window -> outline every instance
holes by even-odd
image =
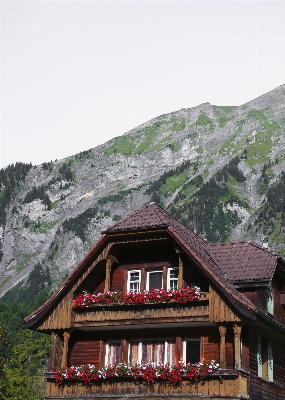
[[[127,290],[130,292],[138,292],[140,291],[141,275],[141,271],[139,270],[132,270],[128,272],[128,277]]]
[[[270,282],[267,289],[267,311],[272,314],[273,314],[274,309],[273,308],[273,293],[272,282]]]
[[[121,342],[119,341],[111,341],[107,343],[106,344],[106,350],[105,365],[115,365],[120,363],[121,359]]]
[[[165,363],[173,364],[175,355],[175,343],[174,339],[168,340],[136,340],[130,341],[129,346],[129,363],[134,364],[139,364],[143,363],[152,362],[159,364],[167,364]]]
[[[187,363],[189,362],[194,363],[200,362],[201,357],[200,356],[200,338],[188,338],[184,340],[183,345],[183,361]]]
[[[272,343],[269,341],[265,340],[259,336],[257,338],[257,358],[258,376],[269,381],[273,382],[273,358]]]
[[[147,281],[146,290],[157,289],[162,288],[163,286],[163,271],[161,270],[157,270],[153,271],[148,271],[147,274]]]
[[[176,290],[178,289],[178,268],[168,268],[167,284],[167,288],[169,289]]]

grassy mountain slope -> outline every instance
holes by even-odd
[[[267,240],[270,247],[285,257],[285,155],[285,84],[264,95],[244,105],[237,107],[214,106],[208,103],[160,116],[100,146],[67,158],[35,166],[18,163],[0,171],[0,231],[1,241],[0,264],[0,296],[8,292],[12,287],[20,300],[31,285],[31,279],[36,281],[39,275],[44,275],[46,283],[42,291],[53,290],[66,274],[70,272],[99,237],[102,230],[115,221],[125,216],[149,201],[155,201],[210,242],[222,242],[232,240],[253,240],[259,243]]]

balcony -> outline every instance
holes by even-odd
[[[217,400],[223,397],[224,400],[244,399],[248,399],[248,382],[249,374],[242,370],[217,370],[200,382],[191,382],[185,376],[179,384],[175,385],[163,382],[156,382],[153,384],[148,384],[141,380],[135,380],[128,378],[122,378],[110,379],[98,382],[88,386],[76,381],[72,381],[62,387],[58,387],[55,382],[55,378],[54,374],[50,372],[45,374],[47,381],[46,395],[45,400],[73,399],[86,400],[102,397],[106,400],[121,397],[127,397],[131,399],[135,399],[141,397],[154,399],[163,397],[171,400],[178,399],[195,399],[200,397]]]
[[[127,305],[97,305],[93,307],[83,308],[77,308],[73,304],[72,313],[72,327],[79,327],[83,325],[88,326],[110,326],[134,324],[136,325],[140,324],[153,323],[158,320],[162,323],[180,322],[183,318],[183,322],[202,321],[209,321],[209,293],[203,292],[198,300],[191,301],[185,304],[173,303],[163,303]]]

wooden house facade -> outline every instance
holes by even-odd
[[[47,302],[25,319],[25,327],[51,335],[52,346],[48,371],[45,375],[47,382],[45,399],[92,399],[96,398],[113,399],[123,398],[138,399],[142,397],[146,399],[247,399],[256,400],[269,399],[280,400],[285,398],[285,262],[270,250],[248,242],[220,244],[209,244],[154,203],[150,203],[108,228],[96,244]],[[141,377],[131,375],[109,376],[105,366],[110,365],[167,365],[170,370],[174,366],[187,364],[189,360],[197,366],[200,361],[202,366],[215,359],[220,368],[209,370],[195,379],[186,372],[175,382],[155,374],[150,382]],[[199,294],[191,300],[178,298],[170,301],[164,298],[146,303],[142,300],[130,301],[122,303],[112,300],[112,292],[123,296],[127,293],[143,294],[160,291],[164,296],[171,292],[182,296],[191,291],[198,290]],[[77,299],[93,293],[93,298],[98,298],[99,293],[109,293],[110,300],[85,307],[78,305]],[[87,376],[92,366],[105,371],[102,378]],[[79,379],[74,371],[83,365],[83,374]]]

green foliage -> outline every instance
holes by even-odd
[[[44,185],[42,185],[38,187],[34,186],[32,188],[25,196],[23,203],[29,203],[37,199],[43,200],[42,201],[45,206],[46,206],[47,210],[51,210],[51,202],[48,195],[46,194]]]
[[[92,219],[96,217],[98,213],[98,207],[93,207],[95,208],[90,208],[86,210],[81,214],[76,217],[72,218],[69,219],[63,222],[63,228],[65,232],[72,231],[84,242],[86,239],[87,229],[88,225]]]
[[[283,171],[280,176],[279,181],[270,186],[267,192],[267,201],[264,202],[262,207],[258,214],[255,224],[256,225],[260,224],[264,225],[265,229],[271,233],[275,231],[278,225],[276,222],[279,216],[281,225],[285,227],[285,172]],[[280,233],[280,226],[278,229],[278,233]],[[265,172],[262,172],[264,175],[265,177]]]
[[[4,400],[6,398],[7,392],[8,383],[7,380],[7,374],[6,369],[7,371],[7,366],[5,358],[0,356],[0,400]],[[0,342],[3,347],[10,347],[10,344],[8,338],[8,334],[6,329],[4,325],[0,325]]]
[[[70,181],[74,181],[74,174],[71,169],[69,164],[63,163],[61,167],[60,167],[58,172],[59,172],[60,175],[57,178],[57,180],[63,180]]]
[[[47,362],[51,343],[49,335],[45,335],[23,329],[23,318],[28,315],[42,304],[50,295],[51,281],[49,270],[44,269],[40,264],[37,264],[29,276],[25,284],[20,283],[8,292],[1,298],[0,307],[0,350],[0,386],[2,385],[0,392],[0,400],[20,399],[25,400],[38,400],[43,397],[43,381],[42,374]]]
[[[213,123],[212,119],[206,115],[206,114],[202,112],[199,116],[195,124],[193,125],[201,125],[199,126],[211,125],[212,128]]]
[[[122,201],[125,197],[133,191],[135,190],[139,190],[141,186],[140,187],[131,189],[125,190],[120,191],[115,194],[110,194],[106,196],[101,198],[98,202],[98,204],[103,205],[108,203],[109,202],[113,202],[113,203]]]
[[[186,127],[186,124],[185,119],[177,120],[173,119],[172,122],[173,122],[171,126],[171,130],[177,132],[183,131]]]
[[[156,144],[152,144],[155,138],[161,130],[161,127],[168,121],[156,121],[153,125],[137,130],[135,133],[121,136],[114,139],[114,143],[108,148],[105,150],[105,154],[109,155],[119,153],[123,154],[126,156],[131,156],[136,154],[140,154],[144,152],[148,152],[156,150],[163,147],[167,141],[167,138],[164,139]]]
[[[50,162],[46,162],[48,163],[44,162],[42,165],[42,168],[45,170],[47,170],[51,172],[53,169],[53,165],[52,161]]]
[[[248,153],[245,153],[241,156],[237,156],[235,157],[219,171],[216,174],[216,180],[222,182],[222,181],[227,182],[228,178],[228,174],[229,174],[234,178],[235,178],[237,182],[242,182],[246,181],[246,179],[242,171],[238,168],[238,164],[241,159],[246,159],[246,154]]]
[[[203,175],[197,175],[197,176],[190,180],[190,181],[183,185],[182,189],[176,198],[176,202],[180,200],[186,199],[194,193],[203,183],[204,179],[203,180]]]
[[[233,116],[231,115],[235,109],[235,107],[229,106],[213,106],[216,115],[217,115],[220,126],[220,127],[224,127],[226,124],[228,122],[232,120]]]
[[[191,166],[194,164],[189,160],[187,160],[182,163],[174,169],[172,169],[168,171],[161,175],[159,179],[154,182],[150,183],[149,187],[146,191],[146,194],[152,195],[152,200],[150,201],[154,201],[156,202],[153,198],[154,193],[160,190],[161,187],[166,184],[168,178],[180,175],[181,174]]]
[[[15,196],[20,187],[20,184],[24,181],[27,174],[32,167],[32,163],[28,164],[17,162],[16,165],[12,164],[5,168],[0,170],[0,188],[1,192],[0,201],[0,225],[5,225],[6,221],[6,209],[10,203],[11,199]]]
[[[19,341],[16,345],[13,346],[13,356],[10,361],[10,365],[5,372],[7,377],[6,388],[6,399],[14,399],[37,400],[44,395],[42,380],[42,374],[48,359],[50,348],[50,339],[48,335],[37,334],[37,333],[27,330],[21,330],[18,335]]]
[[[77,160],[84,161],[90,158],[91,156],[92,158],[93,153],[92,149],[88,149],[90,150],[83,151],[79,153],[75,154],[74,159]]]
[[[152,143],[154,138],[157,136],[158,132],[159,123],[155,123],[153,126],[145,128],[142,130],[141,130],[137,132],[144,136],[145,140],[141,143],[139,144],[135,150],[135,154],[140,154],[148,150]]]
[[[231,229],[238,224],[240,220],[236,212],[224,209],[225,204],[229,204],[237,203],[241,205],[241,200],[230,192],[225,182],[217,182],[213,177],[210,180],[202,185],[188,201],[186,195],[184,198],[184,203],[182,204],[178,202],[176,206],[172,206],[169,210],[171,214],[184,223],[211,242],[223,242],[228,240]],[[201,178],[196,177],[199,184],[201,183]],[[177,200],[183,199],[182,194]]]
[[[36,221],[29,220],[27,216],[24,216],[23,219],[23,224],[24,228],[29,228],[30,232],[41,233],[47,233],[48,230],[53,228],[57,223],[57,221],[48,222],[42,221],[44,222],[40,222],[40,220]]]
[[[169,177],[167,177],[165,184],[162,184],[161,189],[160,187],[161,192],[164,196],[168,196],[172,193],[178,188],[182,186],[183,186],[184,182],[188,179],[189,175],[189,171],[188,170],[184,170],[183,172],[179,174],[175,174]]]
[[[25,265],[28,263],[32,256],[31,254],[23,254],[22,257],[23,255],[23,260],[21,262],[16,268],[17,273],[21,272]]]
[[[174,143],[170,143],[165,146],[170,148],[172,152],[177,152],[179,149],[179,142],[172,142]]]
[[[105,154],[108,155],[119,153],[120,153],[126,156],[131,156],[133,153],[136,146],[134,142],[134,136],[130,135],[125,135],[123,136],[114,138],[114,143],[109,148],[105,149]]]

